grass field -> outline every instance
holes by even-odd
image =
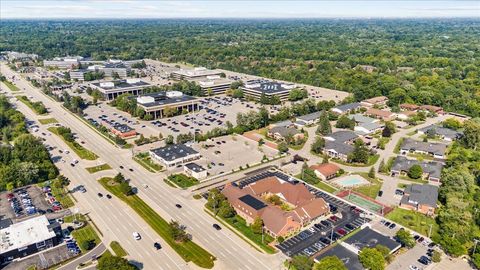
[[[439,227],[433,218],[428,217],[420,213],[404,209],[399,208],[395,208],[395,209],[385,216],[388,218],[402,225],[423,235],[428,236],[430,228],[430,224],[432,227],[432,232],[431,237],[434,237],[438,236]]]
[[[101,171],[106,170],[112,169],[110,165],[108,164],[102,164],[100,165],[86,168],[87,171],[91,174]]]
[[[327,192],[332,193],[332,194],[337,191],[337,189],[327,184],[322,181],[320,181],[320,182],[314,185],[315,186],[320,189]]]
[[[53,133],[55,134],[63,140],[79,157],[83,159],[90,160],[95,160],[99,157],[97,155],[76,142],[70,142],[65,140],[58,132],[56,127],[49,127],[48,130]]]
[[[170,175],[168,178],[168,180],[172,182],[181,188],[186,188],[190,187],[199,183],[199,181],[195,178],[187,176],[183,174],[176,174],[174,175]]]
[[[88,250],[83,250],[83,249],[80,243],[83,241],[92,240],[94,241],[96,245],[100,244],[101,241],[97,234],[93,228],[90,224],[86,224],[85,226],[72,232],[72,236],[76,239],[79,246],[82,251],[82,252],[86,252]]]
[[[139,153],[141,154],[137,154],[133,159],[143,167],[149,171],[154,173],[163,170],[163,167],[160,165],[151,160],[151,157],[147,154],[149,153]]]
[[[371,183],[369,184],[357,187],[356,186],[353,190],[369,197],[373,199],[377,197],[379,191],[380,191],[382,184],[382,182],[377,179],[373,179],[369,177],[368,178],[368,173],[364,173],[361,172],[357,173],[366,179]]]
[[[39,119],[39,122],[44,125],[55,123],[59,123],[58,122],[55,118],[47,118],[43,119]]]
[[[126,196],[119,190],[118,186],[110,185],[111,178],[106,177],[99,180],[103,187],[126,203],[156,231],[158,235],[162,237],[167,244],[168,244],[187,262],[191,261],[200,267],[207,268],[213,268],[215,257],[207,251],[192,241],[188,241],[183,243],[179,243],[175,241],[170,232],[170,227],[167,221],[165,220],[147,204],[136,195]]]
[[[113,250],[116,255],[116,256],[123,257],[128,255],[128,253],[121,247],[120,243],[116,241],[112,241],[110,244],[110,248]]]
[[[17,87],[17,86],[12,83],[8,81],[3,81],[3,82],[11,91],[16,92],[21,90]]]
[[[377,162],[379,158],[379,155],[377,154],[369,156],[369,158],[367,164],[353,163],[346,162],[338,158],[332,159],[333,162],[352,167],[367,167],[371,166]]]

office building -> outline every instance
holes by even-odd
[[[193,81],[197,83],[201,88],[204,95],[209,95],[209,91],[211,90],[211,95],[224,94],[229,89],[230,89],[232,81],[228,79],[215,75],[216,76],[208,76],[204,78],[198,78],[194,80]]]
[[[75,56],[73,57],[62,57],[64,58],[58,57],[51,60],[47,60],[43,61],[44,67],[52,67],[62,69],[73,69],[78,68],[80,64],[80,60],[84,58],[80,56]]]
[[[168,145],[164,147],[153,149],[149,152],[152,159],[159,162],[168,169],[174,168],[201,158],[201,155],[197,151],[190,147],[184,144],[176,144],[172,145]]]
[[[199,105],[200,101],[196,98],[191,96],[185,95],[178,91],[170,91],[164,92],[150,93],[137,97],[137,106],[141,107],[148,114],[152,115],[153,120],[154,119],[173,116],[175,114],[187,112],[193,112],[199,110]],[[171,111],[167,112],[165,110],[175,109],[173,115],[171,113]]]
[[[204,67],[196,67],[198,68],[188,69],[182,69],[175,71],[171,72],[171,75],[173,79],[178,80],[188,80],[201,79],[205,79],[210,76],[220,76],[222,72],[220,71],[214,70],[210,70]]]
[[[130,67],[125,64],[126,63],[120,62],[110,62],[99,68],[99,72],[104,72],[104,76],[107,77],[114,77],[114,74],[118,75],[119,78],[126,78],[128,74],[130,71]]]
[[[95,89],[99,90],[104,96],[105,100],[110,101],[118,97],[119,95],[127,93],[136,96],[143,94],[143,89],[152,86],[145,82],[138,79],[127,79],[125,80],[120,80],[104,82],[91,83],[90,86]]]
[[[284,101],[288,99],[291,90],[297,88],[296,84],[278,82],[266,80],[251,80],[246,82],[244,86],[241,87],[241,89],[244,93],[245,97],[249,97],[254,99],[258,101],[263,94],[268,98],[277,97],[282,101]]]
[[[199,180],[205,179],[206,178],[208,174],[206,169],[203,167],[197,164],[197,163],[192,162],[184,165],[184,171],[186,175],[193,177]]]

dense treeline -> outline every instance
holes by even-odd
[[[118,58],[127,59],[151,58],[174,62],[187,62],[212,68],[216,67],[268,77],[333,88],[354,93],[357,100],[382,94],[390,97],[393,105],[404,101],[444,106],[448,110],[480,117],[480,51],[478,44],[480,37],[480,20],[447,20],[433,19],[429,20],[151,20],[51,21],[3,21],[0,27],[0,50],[13,50],[37,53],[46,58],[65,55],[76,55],[89,56],[98,59]]]
[[[27,132],[24,116],[13,108],[5,96],[0,96],[0,129],[2,133],[0,148],[0,190],[11,189],[33,183],[44,181],[49,179],[53,179],[58,175],[58,171],[50,159],[49,153],[40,140]]]

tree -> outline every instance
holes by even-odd
[[[133,194],[133,190],[132,188],[127,181],[124,181],[120,183],[119,186],[120,191],[125,195],[128,196]]]
[[[360,163],[367,164],[369,159],[369,152],[365,144],[361,139],[357,139],[354,144],[354,149],[352,153],[348,156],[348,161],[354,163]]]
[[[368,176],[369,177],[373,179],[376,178],[375,171],[375,170],[374,166],[372,166],[369,171]]]
[[[435,250],[434,249],[432,256],[432,261],[435,263],[439,263],[441,260],[441,253],[439,251]]]
[[[422,177],[423,173],[423,171],[422,167],[418,164],[415,164],[411,166],[407,174],[410,178],[414,179],[418,179]]]
[[[391,129],[386,125],[382,131],[382,137],[389,137],[387,138],[391,137],[392,133],[393,133]]]
[[[416,243],[415,240],[411,234],[406,230],[402,228],[399,230],[398,230],[395,236],[398,241],[404,246],[410,248],[414,247]]]
[[[472,255],[472,260],[473,264],[478,268],[476,269],[480,269],[480,253],[476,253]]]
[[[393,258],[390,254],[390,249],[383,245],[376,245],[374,248],[378,250],[382,255],[389,264]]]
[[[278,151],[281,153],[289,152],[288,151],[288,145],[284,142],[282,142],[278,144],[277,147]]]
[[[349,119],[346,115],[342,115],[337,121],[335,126],[338,128],[344,128],[353,130],[355,126],[355,122],[353,119]]]
[[[218,211],[218,215],[221,217],[226,218],[230,218],[234,216],[235,216],[236,213],[234,209],[227,200],[224,200],[220,203],[220,207]]]
[[[323,149],[325,146],[325,141],[322,137],[318,136],[315,139],[314,143],[312,143],[311,147],[311,151],[317,154],[318,154],[322,153]]]
[[[166,145],[170,145],[174,143],[174,137],[172,135],[168,135],[166,139],[165,138],[165,143]]]
[[[163,110],[163,115],[166,117],[170,117],[174,116],[177,112],[178,111],[177,108],[175,108],[170,106],[166,106]]]
[[[323,258],[320,261],[314,265],[313,270],[327,270],[325,269],[332,270],[347,270],[347,268],[341,260],[336,256],[327,256]]]
[[[171,220],[169,224],[169,227],[170,233],[174,240],[178,242],[185,242],[189,240],[189,237],[185,230],[185,227],[179,224],[178,221]]]
[[[94,240],[90,239],[86,239],[88,240],[84,240],[80,241],[80,247],[85,250],[90,250],[94,248],[95,247],[95,243]]]
[[[366,247],[361,249],[358,256],[359,260],[366,269],[375,270],[383,270],[385,267],[386,262],[381,252],[374,248],[370,248]]]
[[[385,164],[384,159],[382,159],[379,165],[379,167],[378,171],[382,173],[386,173],[387,171],[386,165]]]
[[[443,124],[442,122],[443,127],[448,128],[455,130],[462,128],[462,126],[463,126],[461,122],[454,118],[449,118],[445,120],[444,119]]]
[[[212,96],[213,95],[213,91],[212,88],[208,88],[206,92],[207,96]]]
[[[262,234],[263,230],[263,221],[260,217],[256,217],[253,222],[250,226],[252,230],[253,233],[258,234]]]
[[[480,118],[475,118],[477,119],[468,120],[464,122],[464,132],[463,142],[466,147],[471,149],[476,150],[480,148]]]
[[[123,174],[119,173],[118,174],[114,176],[113,180],[118,183],[124,182],[125,180],[125,176],[124,178]]]
[[[135,266],[130,264],[127,259],[117,256],[109,255],[111,256],[104,255],[103,254],[99,260],[98,259],[97,269],[100,270],[109,270],[113,269],[120,270],[137,270],[137,266],[136,268]]]
[[[332,129],[329,120],[328,114],[326,111],[322,111],[319,118],[319,124],[316,132],[321,134],[324,135],[330,134],[332,131]]]
[[[296,255],[291,258],[290,263],[296,270],[311,270],[313,266],[314,263],[313,260],[308,257],[304,255]]]

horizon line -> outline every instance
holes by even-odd
[[[217,20],[242,19],[247,20],[267,20],[276,19],[274,20],[303,19],[347,19],[369,19],[367,20],[376,19],[480,19],[480,16],[477,17],[473,16],[432,16],[424,17],[426,16],[396,17],[357,17],[353,16],[351,17],[265,17],[198,17],[167,17],[169,18],[161,17],[156,18],[150,17],[137,17],[128,18],[106,17],[58,17],[39,18],[19,17],[11,17],[3,18],[2,21],[9,20],[80,20],[78,19],[85,20],[173,20],[171,19],[180,20],[204,19]]]

